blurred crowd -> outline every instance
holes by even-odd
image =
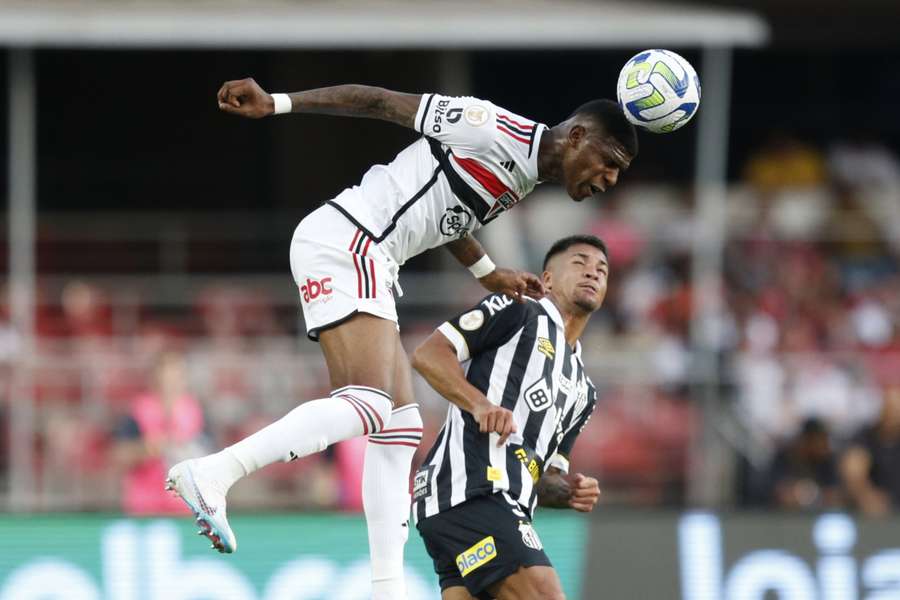
[[[786,134],[777,134],[749,159],[723,199],[727,212],[721,304],[714,317],[693,321],[697,294],[690,258],[701,228],[691,188],[669,185],[622,184],[595,208],[570,202],[556,189],[538,189],[533,197],[480,235],[496,263],[533,269],[554,239],[585,229],[606,240],[613,270],[607,300],[582,339],[586,363],[600,393],[597,411],[576,445],[573,466],[600,479],[605,502],[645,506],[690,504],[692,478],[702,471],[704,427],[711,427],[731,456],[720,474],[722,497],[736,505],[793,509],[854,508],[876,516],[900,507],[900,163],[888,149],[863,137],[821,149]],[[16,333],[0,320],[0,443],[8,447],[12,403],[29,389],[34,395],[32,462],[36,510],[120,508],[134,514],[181,511],[162,491],[162,473],[170,462],[216,449],[258,429],[302,401],[328,393],[327,375],[316,348],[303,337],[296,304],[284,305],[239,282],[207,287],[182,308],[135,305],[118,311],[107,287],[88,279],[73,279],[55,293],[47,291],[38,318],[38,356],[27,378],[15,366],[20,358]],[[359,486],[364,439],[339,444],[322,454],[264,470],[234,487],[234,503],[247,508],[308,508],[360,510]],[[451,312],[421,307],[407,310],[399,303],[405,345],[409,351]],[[417,379],[426,428],[420,460],[443,421],[447,403]],[[717,367],[713,375],[700,368],[690,347],[709,330]],[[478,287],[461,289],[458,310],[480,297]],[[696,399],[711,389],[719,403],[713,412]],[[0,452],[0,471],[9,471],[8,453]]]

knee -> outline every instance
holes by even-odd
[[[368,434],[376,433],[382,431],[390,420],[393,407],[391,395],[379,389],[368,387],[351,385],[339,389],[332,392],[331,396],[344,399],[356,410],[365,425]]]

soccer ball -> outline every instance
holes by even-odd
[[[628,61],[620,72],[617,85],[617,99],[628,120],[635,125],[654,133],[668,133],[680,128],[688,122],[696,112],[700,102],[701,90],[698,76],[688,61],[674,52],[658,49],[652,49],[641,52]]]

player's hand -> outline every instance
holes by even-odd
[[[247,78],[240,80],[228,81],[223,84],[217,95],[219,110],[232,114],[257,119],[270,115],[274,113],[274,101],[271,95],[264,90],[251,78]]]
[[[572,480],[569,502],[569,506],[574,509],[583,512],[591,512],[598,501],[601,494],[598,481],[594,478],[585,476],[580,473],[576,473]]]
[[[524,302],[525,295],[537,299],[544,297],[544,289],[540,279],[536,276],[527,272],[504,268],[497,268],[479,280],[486,289],[493,292],[504,294],[518,302]]]
[[[516,433],[517,429],[513,417],[513,413],[509,410],[493,404],[486,400],[484,402],[476,406],[473,411],[473,416],[478,424],[480,432],[484,433],[497,432],[500,436],[497,446],[502,447],[512,433]]]

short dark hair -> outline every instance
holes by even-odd
[[[587,102],[576,109],[569,117],[581,116],[592,118],[602,125],[606,134],[611,136],[620,143],[632,158],[636,157],[638,152],[638,139],[636,130],[633,124],[627,119],[623,110],[619,104],[611,100],[605,99],[598,99]]]
[[[602,251],[605,257],[609,260],[609,256],[605,242],[596,236],[584,234],[579,234],[566,237],[555,242],[548,251],[544,259],[542,270],[545,270],[550,260],[556,255],[563,253],[571,247],[577,244],[585,244],[590,245]]]

